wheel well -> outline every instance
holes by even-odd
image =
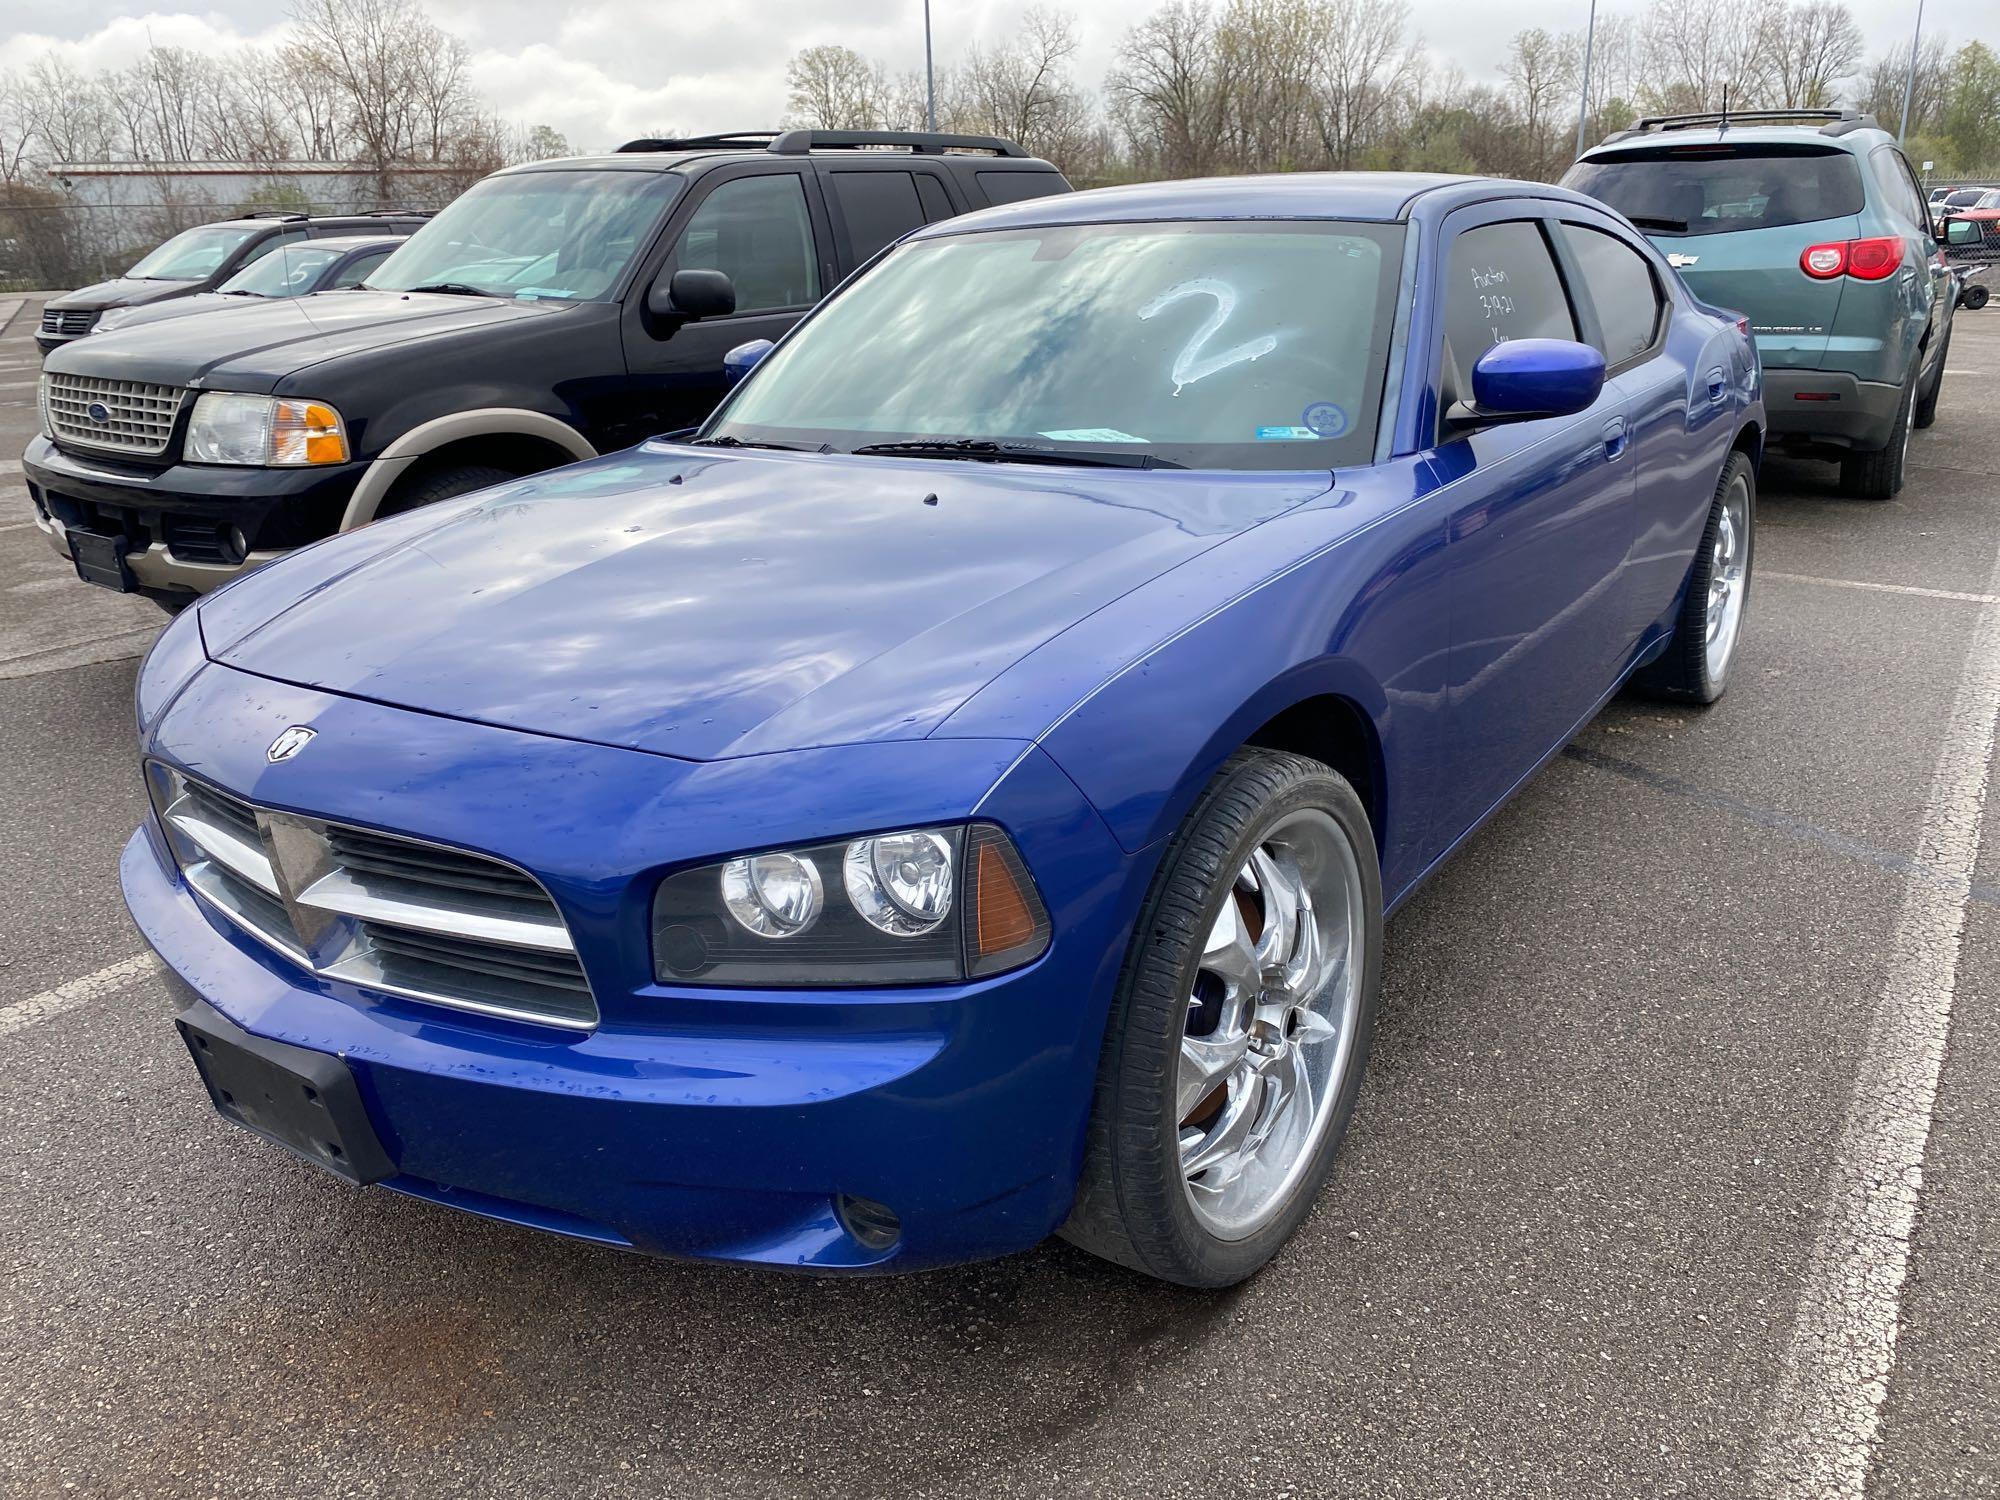
[[[1384,792],[1380,749],[1373,724],[1365,712],[1349,699],[1326,694],[1296,703],[1266,722],[1247,739],[1245,744],[1303,755],[1332,767],[1353,786],[1369,816],[1380,853],[1384,845]]]
[[[1764,444],[1762,435],[1754,424],[1746,423],[1736,435],[1732,443],[1732,451],[1742,452],[1749,459],[1754,474],[1760,469]]]
[[[555,444],[526,434],[494,433],[461,438],[424,453],[400,476],[390,492],[446,468],[462,465],[494,466],[524,476],[575,461],[571,454]]]

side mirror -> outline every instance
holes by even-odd
[[[723,368],[726,384],[733,386],[741,381],[774,347],[773,341],[766,339],[758,339],[735,346],[724,355]]]
[[[1518,420],[1569,415],[1585,410],[1598,399],[1605,381],[1604,355],[1588,345],[1564,340],[1531,338],[1507,341],[1487,349],[1472,370],[1473,404],[1466,416],[1472,422]]]
[[[657,280],[648,292],[647,307],[656,316],[681,322],[729,315],[735,311],[736,298],[732,282],[726,273],[714,269],[689,268],[676,271],[664,285]]]

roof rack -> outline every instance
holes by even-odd
[[[902,131],[797,129],[784,131],[745,131],[684,138],[639,138],[617,147],[618,154],[691,150],[741,149],[763,150],[780,155],[801,155],[813,150],[837,149],[900,148],[916,154],[938,155],[949,151],[980,152],[1002,157],[1025,158],[1027,153],[1014,142],[991,136]]]
[[[428,218],[434,215],[435,210],[426,208],[404,207],[381,207],[359,211],[354,217],[409,217]]]
[[[900,147],[917,154],[942,154],[947,151],[978,151],[1004,157],[1023,158],[1028,154],[1019,145],[999,137],[929,132],[874,131],[792,130],[780,134],[768,148],[775,154],[802,154],[814,149],[861,149],[873,147]]]
[[[657,152],[700,149],[768,149],[781,132],[775,131],[742,131],[681,138],[639,138],[625,143],[616,148],[616,154]]]
[[[310,217],[306,213],[288,210],[259,210],[240,214],[236,217],[241,220],[268,219],[284,221],[305,221]]]
[[[1880,128],[1874,116],[1850,108],[1832,109],[1799,109],[1726,110],[1643,117],[1626,129],[1607,136],[1601,145],[1608,145],[1640,136],[1676,130],[1715,127],[1722,129],[1741,124],[1820,123],[1822,135],[1838,136],[1862,129]]]

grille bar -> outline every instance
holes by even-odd
[[[44,333],[67,336],[77,336],[89,332],[97,320],[98,312],[90,310],[66,310],[44,309],[41,328]]]
[[[191,891],[230,922],[310,971],[392,994],[498,1017],[581,1030],[598,1024],[595,1000],[560,912],[542,886],[525,872],[470,852],[265,810],[166,767],[155,766],[149,778],[162,805],[161,818]]]
[[[145,455],[163,454],[169,444],[185,391],[179,387],[67,374],[46,373],[46,403],[52,434],[58,442]]]

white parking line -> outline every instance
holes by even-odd
[[[0,1008],[0,1039],[114,992],[154,972],[159,962],[152,953],[146,952],[123,960],[42,993]]]
[[[1895,1357],[1903,1286],[1908,1273],[1926,1153],[1948,1038],[1963,930],[1978,857],[2000,705],[2000,608],[1988,607],[1976,619],[1927,800],[1915,857],[1923,872],[1907,882],[1885,977],[1823,1196],[1827,1206],[1777,1393],[1761,1442],[1756,1494],[1819,1500],[1863,1500]],[[2000,557],[1996,557],[1990,589],[2000,595]]]
[[[1993,594],[1940,590],[1916,586],[1881,583],[1823,576],[1760,571],[1755,576],[1758,582],[1790,582],[1873,591],[1986,605],[2000,605],[2000,595]]]

